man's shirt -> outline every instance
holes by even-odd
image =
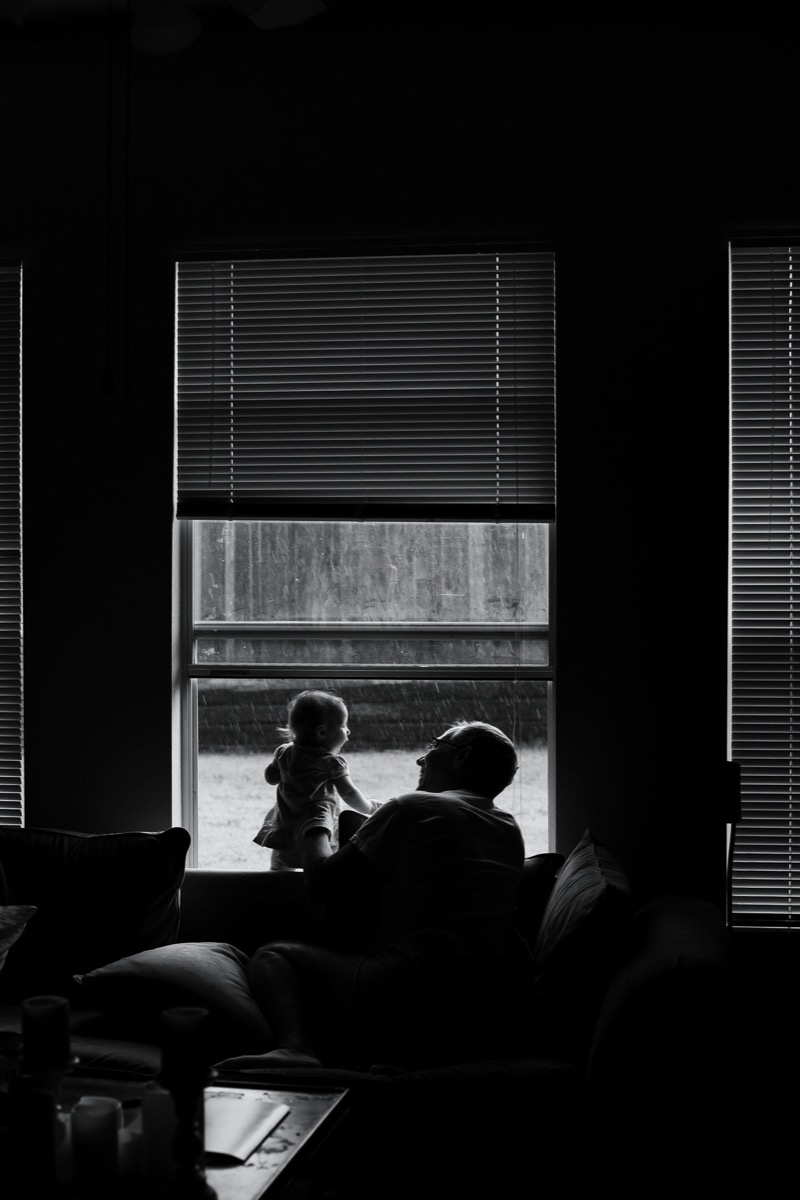
[[[450,958],[494,956],[506,950],[524,862],[524,840],[514,816],[495,807],[488,798],[463,789],[438,793],[412,792],[387,801],[364,823],[350,841],[369,862],[378,876],[380,912],[378,916],[379,933],[368,950],[405,949],[438,964]]]

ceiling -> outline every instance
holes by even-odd
[[[138,9],[148,14],[173,8],[187,9],[200,15],[237,10],[246,15],[259,8],[279,7],[288,12],[295,5],[299,10],[312,7],[311,0],[0,0],[0,17],[9,20],[62,19],[96,17],[108,18],[109,14],[121,15],[128,11],[134,12]],[[454,0],[317,0],[314,6],[334,16],[345,14],[349,17],[360,15],[367,20],[375,19],[382,13],[396,17],[405,10],[419,15],[426,10],[447,9],[454,12],[469,6]],[[509,8],[508,0],[497,0],[489,7]]]
[[[393,0],[0,0],[0,21],[11,22],[18,25],[48,21],[67,21],[97,18],[106,19],[110,16],[122,17],[126,15],[163,19],[174,13],[193,13],[202,18],[232,12],[251,17],[258,10],[265,12],[274,9],[289,17],[294,9],[302,21],[323,12],[327,19],[347,14],[348,19],[360,12],[368,21],[383,12],[401,9],[420,10],[417,0],[399,0],[396,5]],[[435,8],[441,0],[428,0],[428,7]]]
[[[453,9],[450,0],[428,0],[421,6],[421,0],[0,0],[0,33],[11,32],[12,27],[25,31],[50,27],[65,30],[96,21],[131,21],[133,45],[150,53],[170,53],[190,45],[206,29],[234,25],[243,19],[264,31],[306,25],[338,32],[382,27],[387,17],[391,26],[406,25],[424,12],[439,15]]]

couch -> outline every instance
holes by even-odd
[[[483,1194],[537,1162],[540,1180],[544,1161],[553,1179],[594,1180],[609,1152],[630,1165],[633,1156],[662,1182],[685,1161],[719,1179],[709,1129],[724,1108],[732,1077],[728,1044],[735,1027],[738,985],[729,935],[721,912],[704,898],[667,894],[639,904],[622,866],[588,829],[568,856],[544,853],[526,859],[515,924],[530,961],[530,982],[523,994],[508,998],[508,1021],[493,1043],[486,1030],[462,1063],[350,1063],[329,1048],[322,1068],[273,1069],[259,1081],[276,1086],[350,1087],[351,1113],[331,1171],[358,1195]],[[43,829],[0,829],[0,1034],[20,1033],[20,1001],[32,994],[65,994],[70,1001],[72,1046],[80,1073],[149,1080],[158,1074],[160,1013],[172,1004],[201,1004],[211,1012],[215,1059],[269,1047],[271,1033],[246,984],[246,959],[263,942],[289,937],[347,944],[359,935],[347,913],[319,914],[306,901],[302,874],[186,868],[189,833],[180,827],[157,832],[89,834]],[[482,1019],[465,994],[464,1008],[479,1033]]]

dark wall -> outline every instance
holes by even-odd
[[[24,423],[26,804],[28,822],[96,831],[162,827],[172,822],[173,755],[173,261],[187,245],[366,236],[523,236],[554,239],[558,255],[558,684],[555,740],[557,848],[568,851],[587,824],[616,851],[643,892],[684,887],[721,899],[725,834],[713,791],[714,767],[726,757],[727,438],[727,258],[729,222],[792,219],[788,91],[780,81],[781,38],[722,41],[712,30],[542,29],[521,16],[493,28],[451,5],[442,21],[393,18],[339,22],[333,1],[325,18],[270,35],[241,21],[208,19],[202,38],[178,55],[148,56],[128,50],[125,27],[94,21],[0,25],[3,179],[0,195],[0,239],[25,259]]]

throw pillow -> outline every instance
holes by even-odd
[[[87,971],[118,958],[172,942],[178,937],[180,893],[191,836],[185,829],[178,827],[159,832],[88,834],[53,829],[0,828],[0,862],[5,873],[8,903],[35,905],[38,917],[9,958],[0,978],[0,1000],[15,1001],[32,994],[66,994],[73,974]]]
[[[538,1037],[550,1052],[581,1059],[588,1049],[588,1042],[605,988],[630,942],[635,906],[633,892],[624,870],[609,852],[587,829],[558,873],[543,914],[533,954],[533,1015]]]
[[[0,972],[3,969],[10,949],[19,938],[25,929],[29,920],[37,911],[36,907],[31,905],[0,905]]]
[[[235,1054],[258,1053],[273,1048],[274,1042],[270,1028],[251,992],[246,974],[247,955],[230,944],[217,942],[174,943],[127,957],[73,978],[73,996],[112,1012],[120,1022],[121,1036],[159,1043],[161,1014],[165,1008],[185,1005],[206,1007],[211,1015],[212,1052],[215,1061]]]
[[[554,852],[545,852],[529,856],[525,860],[523,874],[518,893],[514,925],[532,950],[535,946],[544,911],[553,889],[556,877],[565,860],[564,855]]]

